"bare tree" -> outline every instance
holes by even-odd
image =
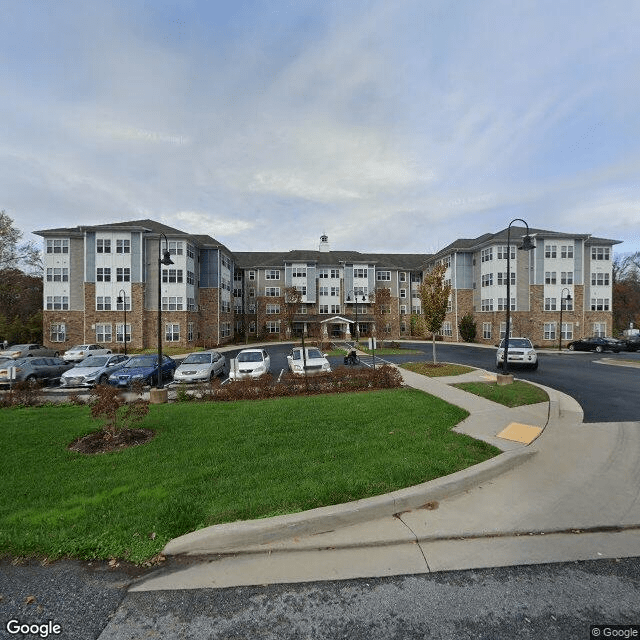
[[[9,270],[19,270],[34,276],[41,276],[43,267],[41,253],[38,247],[32,242],[20,243],[23,234],[14,225],[13,220],[3,209],[0,213],[0,271]]]
[[[436,353],[436,335],[441,329],[446,315],[451,288],[450,284],[445,284],[444,277],[447,267],[443,264],[437,264],[430,272],[426,274],[420,286],[420,298],[421,298],[425,330],[431,333],[433,344],[433,363],[437,364]]]
[[[374,318],[375,335],[380,339],[383,344],[386,331],[386,327],[390,319],[391,307],[391,292],[389,288],[376,288],[369,296],[372,307],[372,311]]]
[[[299,313],[299,309],[302,302],[302,294],[300,290],[293,286],[284,288],[284,304],[283,315],[288,332],[291,337],[293,334],[293,327],[296,314]]]

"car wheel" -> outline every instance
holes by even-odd
[[[599,346],[596,346],[595,351],[598,353],[602,353],[603,351],[603,347],[601,345],[597,345]]]
[[[535,363],[531,365],[531,369],[533,370],[537,370],[538,368],[538,362],[536,361]]]
[[[108,377],[107,374],[104,374],[100,376],[97,383],[99,384],[97,385],[106,385],[108,381]]]
[[[54,357],[59,357],[59,352],[57,351],[54,352]]]
[[[575,350],[575,346],[573,344],[571,344],[567,346],[570,351],[574,351]]]
[[[613,352],[617,354],[618,353],[620,353],[620,349],[614,349]]]
[[[33,374],[26,377],[25,382],[31,386],[36,386],[37,384],[37,377]]]

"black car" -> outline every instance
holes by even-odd
[[[624,350],[634,352],[640,350],[640,335],[633,335],[635,336],[630,336],[626,338],[622,339],[623,345]]]
[[[598,337],[593,336],[573,341],[567,345],[569,350],[586,351],[594,351],[600,353],[606,351],[611,351],[615,353],[619,353],[622,350],[623,346],[620,341],[612,338]]]

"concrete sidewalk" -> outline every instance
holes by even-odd
[[[167,544],[168,566],[133,585],[132,591],[209,588],[424,573],[434,571],[598,558],[640,555],[640,429],[639,423],[582,424],[581,408],[571,398],[548,388],[550,403],[509,409],[450,386],[448,382],[489,379],[491,374],[480,371],[450,379],[433,379],[402,370],[406,383],[468,410],[471,415],[456,429],[499,446],[505,452],[491,460],[447,477],[375,498],[280,517],[215,526],[185,535]],[[542,433],[529,444],[505,439],[497,435],[514,423]]]

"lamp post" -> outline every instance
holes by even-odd
[[[526,229],[526,233],[521,246],[517,249],[529,251],[535,247],[535,246],[529,234],[529,228],[527,223],[522,219],[517,218],[512,220],[508,227],[507,242],[507,289],[506,293],[507,297],[506,304],[506,325],[504,343],[503,374],[507,375],[508,367],[508,357],[510,326],[510,309],[511,305],[510,296],[510,232],[512,224],[517,221],[524,222]]]
[[[121,288],[117,299],[117,303],[123,305],[124,315],[123,335],[124,347],[124,355],[127,356],[127,334],[126,311],[126,295],[125,291]]]
[[[355,290],[352,290],[347,293],[347,297],[346,302],[352,302],[351,297],[353,293],[353,299],[355,310],[355,339],[356,345],[359,341],[359,335],[358,312],[358,297],[355,292]],[[363,294],[362,299],[362,303],[367,302],[365,297]]]
[[[163,265],[167,266],[173,264],[168,248],[168,239],[164,233],[160,232],[158,250],[159,257],[158,262],[158,310],[157,329],[158,351],[158,371],[156,389],[163,389],[162,362],[162,303],[161,299],[162,269]],[[165,251],[162,253],[162,236],[164,236],[165,242]]]
[[[559,339],[559,343],[558,350],[561,351],[562,345],[562,322],[563,306],[563,302],[567,302],[572,300],[572,298],[569,289],[565,287],[562,289],[560,301],[560,316]],[[567,296],[563,297],[565,291],[567,291]]]

